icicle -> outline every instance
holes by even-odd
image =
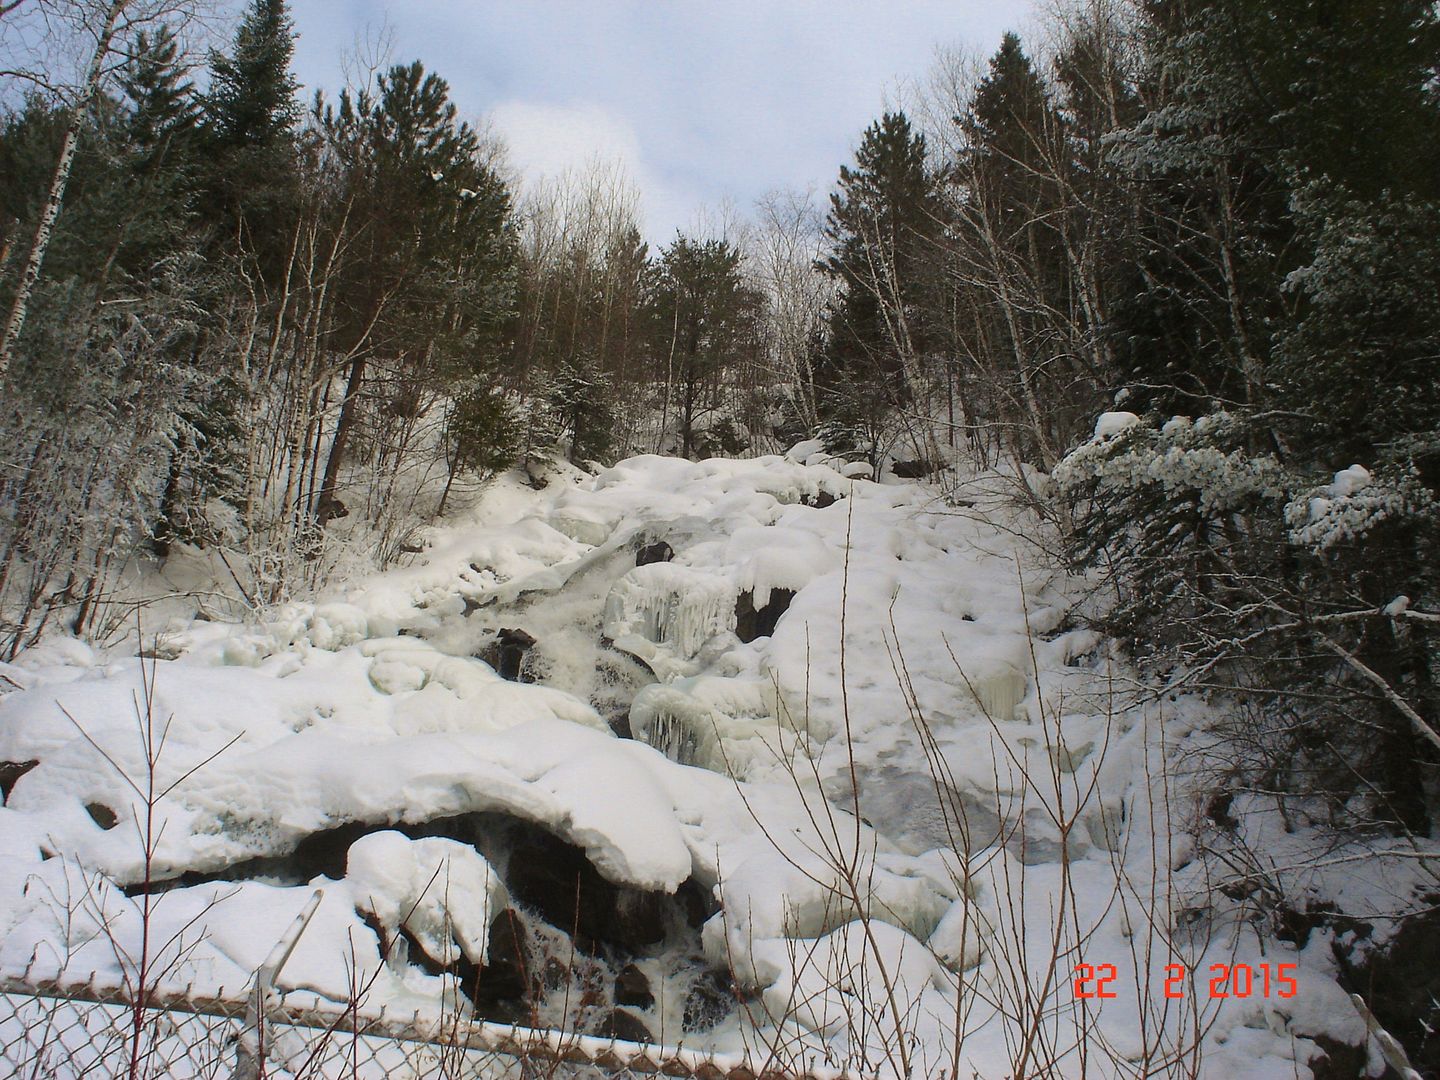
[[[659,713],[651,723],[648,738],[649,744],[663,753],[668,758],[681,764],[696,765],[697,740],[695,733],[683,719],[668,713]]]
[[[693,658],[712,637],[733,628],[735,589],[728,580],[673,563],[655,563],[637,567],[617,582],[607,598],[604,618],[606,634],[614,641],[635,633],[655,644],[668,646],[683,659]]]

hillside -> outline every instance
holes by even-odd
[[[539,488],[515,472],[428,536],[412,562],[313,604],[292,604],[258,623],[178,622],[147,640],[144,658],[54,639],[0,670],[14,689],[0,700],[0,754],[10,786],[1,818],[5,972],[48,978],[134,978],[146,880],[163,885],[149,916],[155,986],[241,989],[317,887],[324,899],[279,982],[291,999],[421,1009],[728,1051],[774,1045],[792,1061],[827,1060],[882,1073],[1007,1075],[1020,1053],[1064,1075],[1131,1075],[1204,1045],[1205,1076],[1290,1076],[1318,1051],[1310,1035],[1359,1043],[1364,1031],[1335,982],[1327,929],[1298,944],[1260,939],[1243,896],[1228,910],[1210,908],[1224,863],[1195,851],[1204,820],[1191,792],[1216,713],[1197,700],[1152,694],[1102,638],[1073,624],[1076,587],[1043,554],[1041,523],[1013,507],[997,474],[974,474],[945,495],[923,484],[869,481],[812,445],[754,461],[630,458],[596,476],[554,466]],[[1294,965],[1299,992],[1209,1000],[1209,964]],[[1076,999],[1078,964],[1095,965],[1114,999]],[[1197,973],[1177,1007],[1162,993],[1173,962]],[[1385,885],[1400,895],[1416,888],[1402,861]],[[153,790],[150,859],[136,839]]]

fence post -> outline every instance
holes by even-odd
[[[267,1017],[276,979],[293,952],[301,936],[316,912],[323,897],[323,891],[317,889],[256,972],[254,990],[247,1005],[244,1029],[237,1042],[237,1061],[232,1080],[258,1080],[262,1075],[269,1033]]]

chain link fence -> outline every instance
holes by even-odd
[[[124,991],[97,986],[0,980],[0,1074],[22,1080],[345,1080],[451,1080],[489,1078],[586,1080],[611,1077],[687,1077],[699,1080],[839,1080],[848,1074],[825,1070],[799,1072],[774,1065],[661,1047],[447,1017],[431,1020],[367,1014],[357,1009],[299,1008],[274,999],[261,1010],[256,999],[241,1000],[159,992],[147,995],[139,1009]]]

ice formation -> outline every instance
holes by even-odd
[[[614,584],[605,603],[604,632],[621,648],[632,652],[649,662],[675,667],[693,659],[711,638],[734,627],[735,586],[725,578],[677,563],[667,562],[638,566]]]

